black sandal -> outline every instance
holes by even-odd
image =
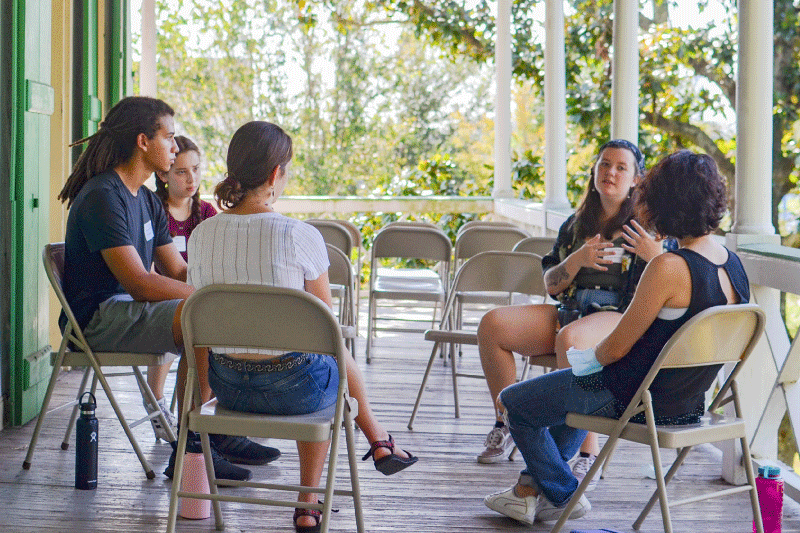
[[[293,518],[295,530],[298,533],[319,533],[321,528],[320,524],[321,522],[321,513],[319,510],[300,508],[296,508],[294,514]],[[313,526],[297,526],[297,519],[302,516],[310,516],[315,518],[316,524]]]
[[[374,461],[375,469],[387,476],[396,473],[414,464],[418,461],[417,457],[413,456],[409,451],[403,450],[409,457],[405,458],[399,456],[394,453],[395,445],[393,438],[390,434],[387,441],[376,441],[372,443],[369,451],[364,456],[361,460],[366,460],[371,457],[374,457],[374,452],[379,448],[386,448],[390,450],[391,454]]]

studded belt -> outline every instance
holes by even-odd
[[[223,354],[212,352],[211,357],[221,366],[241,372],[277,372],[289,370],[300,366],[306,363],[309,359],[309,354],[305,353],[289,354],[269,360],[250,360],[230,358]]]

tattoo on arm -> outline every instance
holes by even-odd
[[[556,286],[569,279],[569,275],[565,267],[560,265],[554,268],[551,275],[549,279],[548,287],[552,288]]]

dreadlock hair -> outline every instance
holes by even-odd
[[[201,213],[200,194],[198,189],[191,198],[191,208],[189,220],[191,228],[202,222]],[[194,152],[201,156],[199,147],[190,139],[184,136],[175,136],[174,138],[178,147],[178,151],[176,157],[185,152]],[[168,202],[169,194],[166,183],[159,177],[155,180],[156,188],[155,193],[162,201],[165,211],[169,213],[168,206]]]
[[[227,209],[236,207],[244,198],[248,192],[261,186],[269,179],[278,166],[284,171],[293,154],[291,137],[277,125],[261,121],[252,121],[240,127],[233,136],[230,142],[226,159],[228,171],[227,177],[216,186],[214,194],[219,205]]]
[[[617,214],[603,224],[601,223],[602,205],[599,193],[594,185],[595,171],[595,166],[602,156],[604,150],[608,148],[619,148],[629,150],[634,157],[635,176],[641,177],[645,170],[644,157],[640,150],[632,142],[622,139],[614,139],[602,145],[598,151],[597,156],[591,168],[589,182],[580,204],[576,210],[573,222],[573,233],[576,240],[585,240],[601,232],[603,238],[610,241],[613,237],[614,232],[618,230],[635,216],[638,187],[632,187],[628,196],[623,202]]]
[[[69,208],[77,195],[89,179],[129,160],[132,156],[137,143],[137,137],[142,132],[149,138],[153,138],[160,127],[160,119],[164,116],[174,116],[174,111],[169,105],[158,99],[140,96],[125,97],[111,109],[95,134],[75,142],[70,147],[81,144],[88,141],[88,145],[75,164],[71,173],[58,197],[62,202],[66,201]]]

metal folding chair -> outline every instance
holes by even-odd
[[[258,285],[210,285],[194,293],[186,300],[181,317],[185,350],[189,369],[180,427],[174,477],[171,489],[167,533],[175,532],[179,498],[211,499],[217,530],[225,529],[219,501],[322,510],[321,531],[327,533],[335,495],[352,496],[358,532],[363,533],[364,528],[358,479],[353,423],[358,407],[357,402],[348,395],[345,350],[339,324],[328,307],[316,297],[300,290]],[[219,406],[214,399],[202,405],[193,349],[215,347],[252,348],[293,352],[330,354],[336,358],[339,372],[339,384],[336,403],[329,408],[305,415],[278,416],[231,411]],[[314,442],[331,441],[325,487],[317,489],[297,485],[243,481],[216,481],[208,433]],[[200,433],[211,494],[185,492],[180,490],[188,431]],[[324,503],[308,504],[289,499],[277,499],[248,495],[221,494],[217,487],[221,484],[276,491],[323,493]],[[344,425],[350,472],[351,490],[335,489],[336,470],[341,429]],[[280,313],[265,313],[264,309],[280,310]]]
[[[142,418],[131,424],[128,424],[106,378],[112,374],[104,374],[103,367],[131,367],[141,391],[149,405],[158,404],[139,367],[165,364],[174,360],[176,356],[172,354],[153,354],[118,352],[95,352],[89,346],[63,292],[62,283],[64,268],[64,242],[45,244],[42,256],[46,274],[61,306],[67,318],[67,322],[58,352],[51,353],[53,369],[43,402],[23,466],[26,470],[30,468],[36,444],[46,416],[59,410],[69,407],[73,408],[61,446],[62,450],[68,449],[70,437],[78,412],[78,400],[86,388],[90,372],[94,372],[90,391],[94,393],[99,381],[113,409],[144,469],[148,479],[153,479],[155,475],[149,463],[142,452],[130,429],[157,416],[171,438],[176,439],[160,410]],[[60,371],[62,367],[85,367],[85,371],[75,400],[49,410],[49,405]]]
[[[612,452],[618,440],[623,439],[648,445],[651,451],[657,487],[649,501],[632,526],[637,531],[658,499],[660,503],[664,532],[673,532],[669,507],[749,491],[754,519],[759,533],[763,533],[763,528],[748,441],[735,379],[763,332],[765,323],[765,314],[757,305],[751,304],[713,306],[699,313],[682,326],[665,345],[633,398],[619,419],[571,413],[567,415],[566,424],[572,427],[607,435],[608,439],[594,463],[567,505],[560,520],[551,528],[551,533],[557,533],[562,527],[591,480]],[[650,387],[658,372],[664,369],[685,369],[725,363],[735,364],[727,379],[715,396],[700,424],[681,426],[656,426]],[[748,484],[682,500],[669,502],[666,487],[693,447],[699,444],[715,442],[739,438],[741,444]],[[660,448],[679,449],[677,458],[665,475],[662,468]],[[717,409],[733,402],[733,413],[720,414]],[[631,422],[631,418],[640,413],[644,413],[646,424]]]

